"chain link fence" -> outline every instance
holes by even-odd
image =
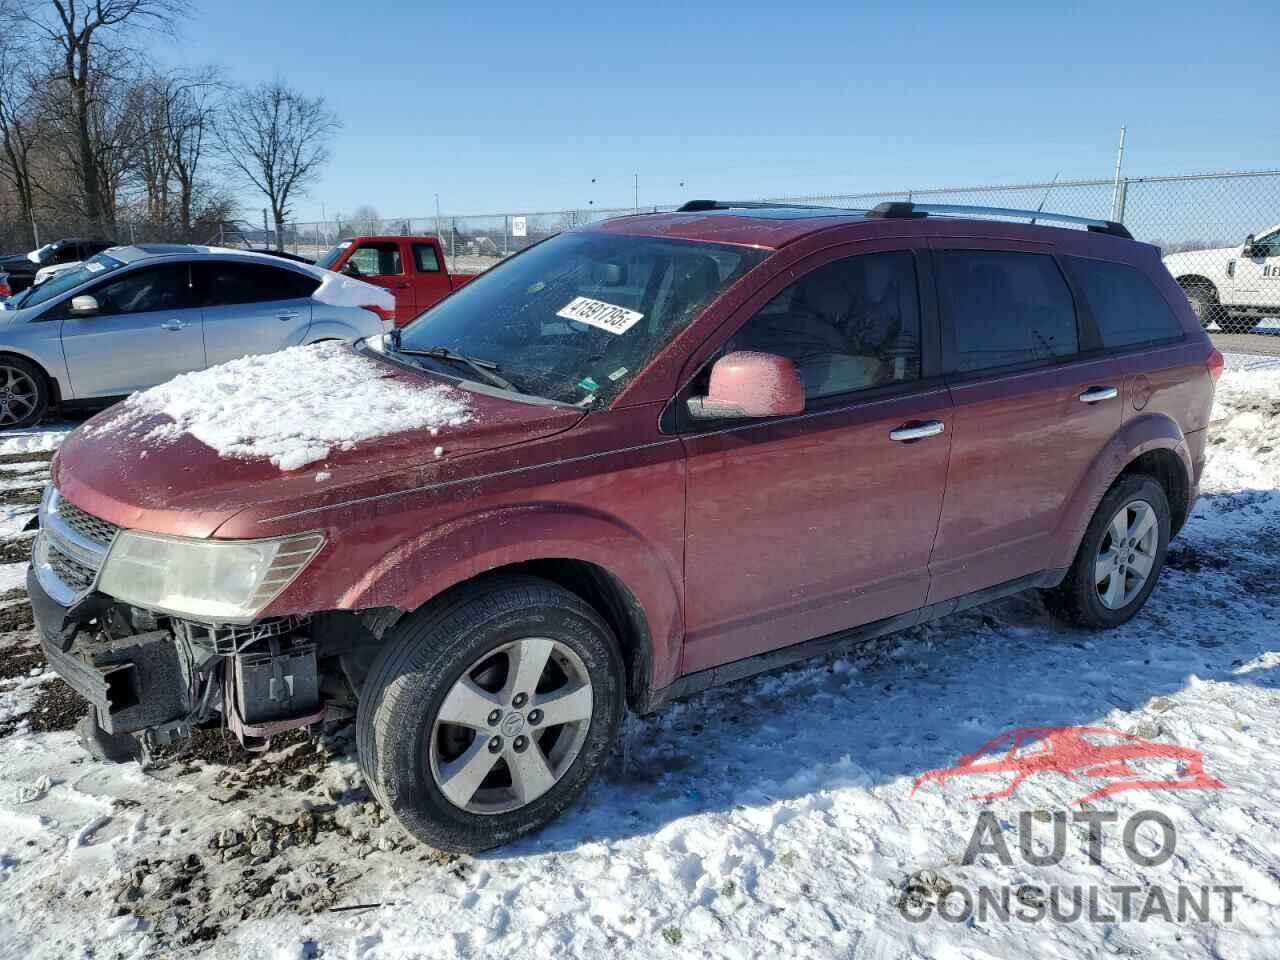
[[[1165,254],[1180,253],[1175,270],[1209,320],[1240,326],[1251,317],[1280,313],[1280,169],[1188,175],[1063,181],[871,192],[771,197],[769,201],[867,210],[880,202],[904,200],[1050,211],[1123,222],[1137,239],[1159,245]],[[352,219],[288,223],[281,238],[263,229],[215,230],[211,236],[185,239],[249,247],[278,246],[313,260],[345,236],[378,234],[439,236],[452,272],[478,273],[536,242],[578,225],[624,215],[675,210],[678,203],[607,209],[593,208],[484,214]],[[117,241],[134,242],[177,239],[170,230],[138,223],[117,224]],[[29,236],[29,228],[0,226],[0,237]],[[44,241],[57,238],[42,229]]]

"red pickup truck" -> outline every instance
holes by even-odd
[[[359,236],[341,240],[316,262],[318,266],[355,277],[388,290],[394,295],[396,303],[394,322],[397,327],[405,326],[423,311],[471,280],[475,274],[454,275],[449,272],[439,240],[429,236]]]

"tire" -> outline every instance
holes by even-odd
[[[1154,479],[1145,474],[1123,475],[1103,497],[1086,531],[1074,561],[1065,579],[1058,587],[1046,592],[1046,604],[1058,615],[1077,625],[1092,628],[1113,628],[1127,622],[1142,608],[1157,582],[1165,561],[1171,530],[1171,513],[1165,489]],[[1119,555],[1119,566],[1115,562],[1115,520],[1124,510],[1129,533],[1136,534],[1141,514],[1136,505],[1141,505],[1150,510],[1154,526],[1129,540],[1137,539],[1138,543],[1126,553]],[[1102,579],[1110,557],[1112,572]],[[1137,581],[1145,562],[1145,580]]]
[[[50,391],[48,379],[40,368],[24,358],[13,356],[0,356],[0,430],[27,428],[39,423],[47,412],[50,400]]]
[[[505,844],[548,825],[575,799],[606,760],[625,707],[624,668],[616,637],[600,614],[578,596],[554,584],[530,576],[493,576],[459,588],[393,627],[363,686],[357,710],[356,734],[359,765],[374,796],[415,838],[432,847],[457,853],[473,853]],[[545,664],[533,689],[516,689],[521,662],[530,671],[545,654]],[[572,722],[552,723],[538,707],[588,716]],[[467,771],[488,771],[481,781]],[[448,722],[465,715],[467,724]]]
[[[1212,322],[1218,322],[1221,326],[1227,317],[1220,304],[1216,290],[1211,283],[1203,281],[1187,281],[1181,283],[1193,311],[1204,329],[1208,329]]]

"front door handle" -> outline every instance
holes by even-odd
[[[1099,387],[1092,387],[1080,394],[1078,398],[1081,402],[1091,404],[1116,398],[1118,395],[1118,389],[1113,386],[1103,386]]]
[[[288,311],[284,312],[276,313],[276,318],[281,321],[289,321],[298,319],[299,313],[295,311]]]
[[[176,319],[171,319],[159,325],[161,328],[169,331],[179,331],[186,327],[188,324],[182,320]]]
[[[909,442],[942,434],[945,429],[945,424],[937,419],[913,425],[904,425],[890,432],[889,437],[892,441]]]

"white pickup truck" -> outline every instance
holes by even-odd
[[[1183,288],[1195,312],[1205,327],[1215,321],[1226,332],[1248,333],[1266,316],[1280,317],[1280,224],[1258,236],[1249,235],[1242,245],[1236,247],[1179,252],[1163,257],[1165,265]]]

